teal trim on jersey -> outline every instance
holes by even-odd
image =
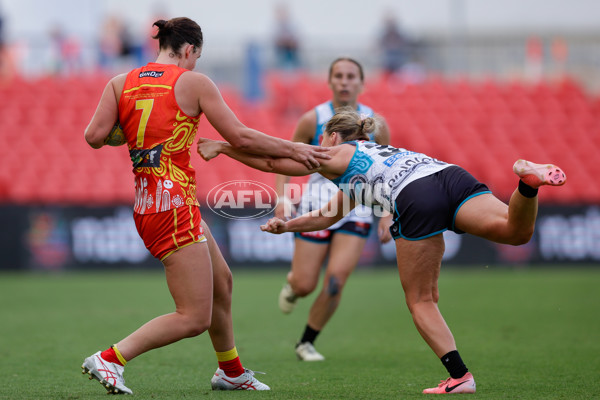
[[[353,162],[358,152],[358,147],[357,143],[353,141],[354,142],[347,142],[343,144],[349,144],[355,146],[355,151],[346,169],[343,174],[338,177],[330,181],[339,186],[342,182],[343,184],[342,180],[349,172]]]
[[[471,195],[469,196],[460,203],[455,212],[452,221],[452,228],[451,228],[454,232],[455,228],[455,221],[457,213],[464,203],[472,198],[476,197],[483,194],[490,194],[493,192],[489,191],[483,191]]]
[[[347,184],[351,181],[354,176],[366,173],[375,161],[368,155],[358,150],[358,145],[356,141],[345,142],[345,144],[356,146],[354,154],[345,171],[340,177],[330,180],[339,187],[341,185],[345,185],[340,189],[352,199],[355,197],[351,193],[347,193],[349,188]]]

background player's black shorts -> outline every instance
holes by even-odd
[[[477,181],[470,173],[458,166],[450,166],[434,174],[419,179],[407,185],[400,193],[395,201],[394,221],[390,228],[393,239],[402,238],[409,240],[420,240],[443,232],[447,230],[451,230],[457,233],[465,233],[455,228],[454,223],[457,212],[464,202],[473,197],[486,193],[492,193],[486,185]]]
[[[319,243],[330,243],[334,234],[337,233],[341,233],[359,236],[366,239],[369,235],[372,224],[367,222],[355,221],[348,221],[336,229],[327,229],[319,231],[309,232],[295,232],[294,236],[301,239]]]

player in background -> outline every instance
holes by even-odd
[[[222,153],[259,170],[294,176],[317,172],[333,182],[341,189],[328,205],[287,221],[274,217],[260,228],[272,233],[315,231],[325,229],[338,221],[358,203],[394,214],[390,232],[395,240],[397,255],[397,264],[406,302],[417,330],[446,368],[450,376],[436,387],[424,389],[423,393],[439,394],[454,393],[474,393],[476,389],[475,381],[459,354],[454,338],[438,307],[438,280],[444,248],[443,231],[450,230],[459,233],[469,233],[497,243],[519,245],[527,243],[533,235],[538,205],[538,188],[543,185],[560,186],[566,182],[566,176],[560,168],[550,164],[536,164],[523,160],[516,161],[512,170],[519,178],[518,185],[507,205],[495,197],[484,184],[479,182],[463,168],[405,149],[377,145],[368,141],[368,134],[374,130],[376,122],[373,118],[362,119],[352,110],[337,113],[327,124],[322,146],[331,146],[331,160],[324,160],[320,167],[310,170],[290,159],[260,157],[237,151],[226,143],[201,139],[197,149],[206,161]]]
[[[318,284],[322,265],[327,260],[322,287],[311,308],[302,335],[295,348],[297,359],[307,361],[322,361],[325,357],[314,348],[315,341],[337,309],[347,280],[355,268],[363,251],[374,220],[371,211],[368,207],[360,206],[334,225],[321,231],[295,233],[293,258],[287,280],[279,295],[279,307],[283,313],[290,313],[294,308],[298,299],[307,296],[313,292]],[[334,60],[329,67],[328,82],[333,97],[302,115],[297,124],[292,141],[316,145],[320,144],[325,125],[339,107],[351,107],[364,117],[370,117],[375,115],[371,108],[358,102],[358,97],[363,90],[364,82],[364,73],[361,64],[353,59],[344,57]],[[320,208],[330,200],[338,190],[336,186],[319,174],[311,174],[298,208],[299,214]],[[288,176],[276,175],[276,190],[281,200],[275,210],[275,216],[284,220],[284,208],[291,209],[289,195],[285,189],[290,180]],[[390,140],[389,128],[383,118],[379,117],[381,123],[378,129],[370,134],[370,139],[379,144],[388,145]],[[391,238],[388,229],[391,222],[391,215],[379,220],[378,232],[381,242],[388,242]]]
[[[184,17],[156,21],[159,52],[156,61],[111,79],[105,88],[96,110],[85,132],[85,139],[95,150],[107,143],[114,144],[113,127],[119,122],[130,153],[135,177],[134,218],[138,232],[151,253],[163,262],[168,287],[175,303],[174,312],[156,317],[114,345],[85,359],[82,369],[105,386],[110,393],[132,393],[123,380],[123,371],[126,364],[142,353],[208,331],[217,356],[218,368],[210,381],[214,390],[269,390],[268,386],[257,380],[252,372],[242,366],[235,345],[231,313],[232,275],[205,223],[201,219],[196,193],[196,176],[190,161],[191,149],[201,115],[204,114],[213,127],[236,148],[254,153],[293,158],[309,167],[319,165],[317,160],[329,157],[320,148],[275,138],[244,126],[227,106],[215,84],[207,76],[193,71],[201,54],[203,43],[202,31],[196,22]]]

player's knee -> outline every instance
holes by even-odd
[[[307,276],[303,276],[302,274],[293,274],[291,270],[288,274],[287,279],[295,295],[299,297],[304,297],[312,293],[315,289],[318,283],[318,279],[313,279]]]
[[[439,297],[438,293],[433,293],[427,292],[429,293],[423,293],[407,294],[405,297],[406,303],[411,314],[414,314],[422,305],[437,304]]]
[[[192,337],[198,336],[206,331],[210,328],[211,322],[211,318],[202,318],[194,319],[188,318],[185,324],[185,337],[191,338]]]
[[[300,281],[296,281],[291,283],[292,290],[296,296],[300,297],[304,297],[312,293],[315,289],[316,285],[311,282]]]
[[[231,272],[228,268],[226,271],[222,271],[218,277],[215,277],[215,297],[223,297],[230,300],[232,295],[233,289],[233,277]]]
[[[334,297],[340,294],[342,290],[343,286],[343,281],[338,277],[334,275],[333,275],[329,277],[326,288],[326,292],[330,297]]]

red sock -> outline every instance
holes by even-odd
[[[123,365],[117,356],[112,346],[110,348],[106,350],[101,353],[101,357],[105,360],[109,362],[115,363],[119,365],[124,366]]]
[[[241,363],[239,356],[229,361],[218,361],[219,368],[223,370],[227,376],[232,377],[236,377],[244,373],[244,369]]]

